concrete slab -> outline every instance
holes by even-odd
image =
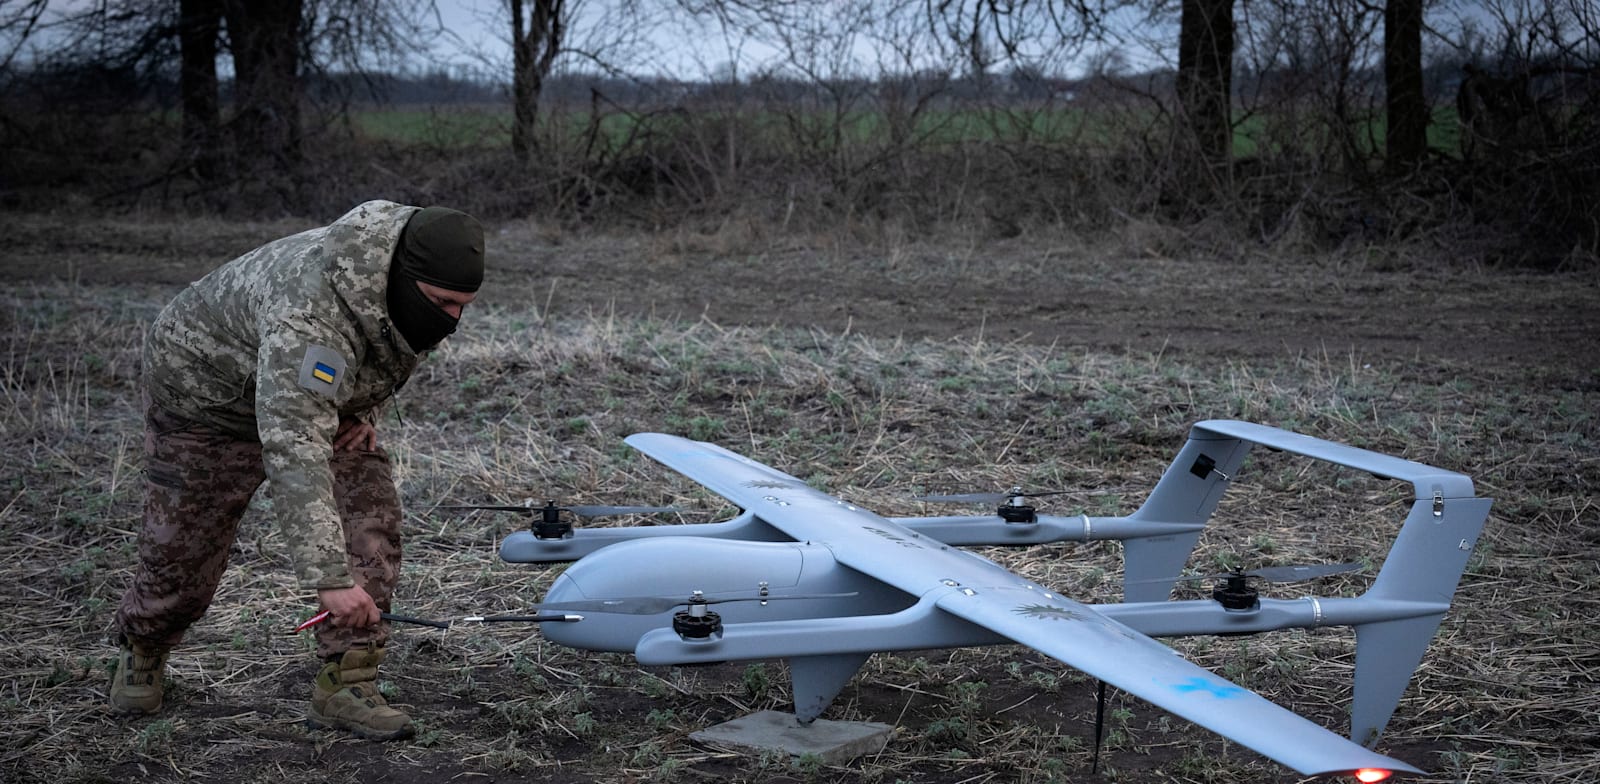
[[[760,753],[779,749],[795,756],[815,755],[828,765],[843,764],[856,757],[882,751],[893,732],[892,725],[870,722],[851,722],[816,719],[809,725],[801,725],[792,714],[770,710],[755,713],[701,730],[690,735],[691,740],[731,750]]]

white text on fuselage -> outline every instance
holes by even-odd
[[[922,545],[899,536],[889,531],[870,526],[863,526],[863,529],[902,547],[917,549],[923,549]]]

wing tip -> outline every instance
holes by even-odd
[[[1299,771],[1306,775],[1322,778],[1340,777],[1364,784],[1375,784],[1392,780],[1395,775],[1409,776],[1414,775],[1427,775],[1424,771],[1403,762],[1390,758],[1381,765],[1372,765],[1355,768],[1338,768],[1322,771]]]

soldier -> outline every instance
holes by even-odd
[[[161,707],[166,658],[188,627],[203,616],[222,577],[240,518],[259,484],[269,479],[274,509],[301,587],[332,615],[316,632],[317,654],[325,663],[315,678],[309,722],[381,741],[411,735],[411,718],[386,704],[375,683],[389,629],[382,619],[400,574],[400,506],[387,454],[377,445],[376,412],[408,379],[422,355],[451,334],[482,282],[484,240],[479,222],[456,210],[373,201],[360,205],[330,225],[271,242],[220,267],[179,294],[158,316],[145,340],[147,498],[136,573],[115,615],[122,650],[110,688],[110,704],[118,713],[151,714]]]

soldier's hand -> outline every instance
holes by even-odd
[[[341,419],[334,441],[334,447],[336,451],[371,451],[376,449],[377,434],[374,426],[361,420],[352,418]]]
[[[319,591],[319,599],[323,608],[331,612],[331,622],[336,626],[363,628],[377,625],[380,620],[380,612],[368,593],[359,586],[349,588],[337,589],[326,589]]]

